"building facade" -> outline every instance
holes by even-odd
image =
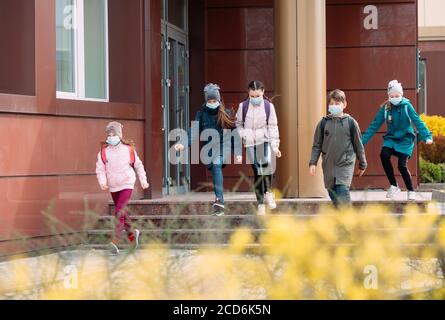
[[[220,84],[225,103],[234,109],[245,98],[248,81],[259,79],[265,82],[267,94],[274,97],[279,117],[283,157],[279,162],[276,181],[287,197],[319,197],[325,195],[321,173],[314,178],[307,174],[314,127],[326,112],[326,93],[333,88],[345,89],[349,101],[348,110],[358,121],[363,131],[367,128],[386,96],[388,80],[397,79],[404,84],[407,97],[417,106],[419,84],[418,25],[418,4],[416,0],[182,0],[1,0],[0,8],[0,127],[6,136],[0,149],[0,179],[2,222],[0,232],[3,245],[23,235],[49,237],[53,234],[41,214],[50,207],[54,214],[75,231],[82,227],[85,202],[93,210],[103,213],[109,198],[96,184],[95,161],[106,123],[114,119],[124,124],[124,135],[134,140],[146,167],[151,188],[146,192],[137,189],[133,198],[157,198],[174,193],[208,190],[209,173],[200,165],[173,165],[167,160],[171,144],[167,134],[174,128],[187,128],[202,104],[202,88],[208,81]],[[355,188],[384,188],[388,185],[378,158],[383,129],[367,148],[369,167],[365,177],[353,181]],[[226,187],[246,191],[249,187],[247,181],[239,184],[240,172],[250,175],[250,167],[231,165],[225,171]],[[417,155],[409,163],[417,184]]]

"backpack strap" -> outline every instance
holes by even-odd
[[[129,149],[130,159],[130,166],[134,167],[135,163],[135,150],[132,145],[127,145],[128,149]],[[106,156],[106,153],[107,145],[103,145],[101,151],[101,156],[102,162],[103,162],[105,166],[107,162]]]
[[[244,128],[245,121],[250,103],[249,99],[247,99],[243,101],[242,109],[243,113],[243,126]],[[271,112],[271,105],[269,101],[265,99],[264,102],[266,117],[266,122],[268,126],[269,124],[269,120]]]
[[[129,148],[130,158],[130,166],[134,167],[135,163],[135,151],[133,146],[129,145],[126,146]]]
[[[107,162],[106,156],[106,152],[107,146],[108,145],[104,144],[101,149],[101,157],[102,161],[104,164],[105,166]]]
[[[412,121],[409,115],[408,108],[408,107],[405,103],[404,109],[405,113],[409,120],[412,125]]]
[[[269,101],[268,100],[264,100],[265,109],[266,117],[266,121],[267,125],[269,125],[269,121],[271,110],[271,105]]]
[[[321,121],[320,129],[322,138],[322,143],[323,145],[324,137],[324,133],[326,124],[328,120],[327,117],[323,117]]]
[[[245,122],[248,111],[249,105],[249,99],[247,99],[243,101],[242,110],[243,114],[242,112],[243,120],[243,128],[245,123]]]
[[[353,146],[354,148],[355,132],[356,128],[355,123],[355,121],[350,117],[348,118],[350,133],[350,138]]]

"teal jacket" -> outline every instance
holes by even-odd
[[[419,136],[418,140],[421,141],[432,140],[432,135],[417,113],[409,100],[404,97],[402,101],[398,106],[392,106],[392,110],[387,112],[387,119],[390,115],[393,118],[391,122],[385,119],[385,106],[381,107],[377,115],[364,134],[362,139],[363,145],[366,145],[383,124],[386,121],[387,123],[387,131],[383,138],[385,143],[382,146],[395,149],[396,151],[411,157],[414,147],[416,136],[412,124],[416,126]]]

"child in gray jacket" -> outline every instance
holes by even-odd
[[[329,108],[329,115],[325,117],[319,122],[315,131],[311,159],[309,164],[310,168],[310,174],[315,175],[316,166],[318,162],[320,155],[322,155],[322,164],[324,179],[324,184],[335,207],[343,206],[351,204],[349,189],[352,181],[356,158],[359,160],[359,176],[363,175],[367,167],[367,163],[359,126],[355,119],[343,112],[347,105],[346,96],[344,92],[337,89],[328,94]]]

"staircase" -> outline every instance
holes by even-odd
[[[264,218],[256,216],[256,206],[253,196],[246,196],[226,200],[226,214],[221,217],[212,216],[211,197],[203,199],[199,196],[194,198],[169,198],[157,200],[141,200],[131,201],[128,206],[134,227],[138,228],[141,232],[141,243],[146,243],[160,242],[169,244],[172,249],[196,249],[211,246],[223,247],[228,245],[231,236],[237,228],[242,227],[249,229],[256,240],[251,247],[257,246],[258,237],[265,231]],[[292,215],[300,219],[311,219],[322,207],[331,204],[327,199],[283,199],[278,202],[277,212],[282,215]],[[87,242],[84,248],[91,249],[105,249],[113,233],[115,224],[114,211],[114,205],[110,202],[108,215],[100,216],[92,229],[87,231]],[[400,200],[393,202],[380,199],[355,200],[352,205],[357,208],[372,204],[384,204],[388,206],[390,214],[401,216],[409,201]],[[423,210],[428,202],[425,198],[411,203]]]

